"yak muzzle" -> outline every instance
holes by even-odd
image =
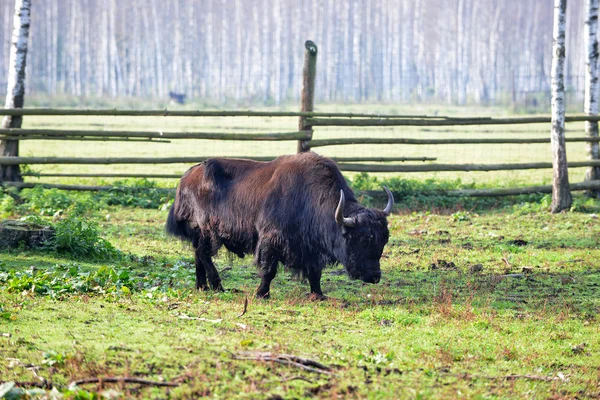
[[[374,284],[376,284],[380,282],[381,277],[381,273],[379,272],[377,273],[375,273],[364,276],[363,274],[360,279],[364,282]]]

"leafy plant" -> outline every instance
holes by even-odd
[[[43,352],[44,361],[43,359],[42,364],[48,365],[49,366],[53,366],[55,365],[59,366],[64,364],[67,358],[65,354],[54,351]]]
[[[0,218],[5,218],[13,214],[16,209],[16,206],[14,198],[8,195],[2,195],[2,197],[0,197]]]
[[[71,207],[80,215],[99,208],[99,205],[90,194],[70,193],[55,188],[47,189],[41,186],[37,186],[31,189],[26,189],[22,191],[21,197],[24,202],[18,208],[23,212],[34,212],[42,215],[51,216],[62,213]]]
[[[452,214],[452,217],[455,222],[463,222],[470,221],[471,219],[470,215],[468,212],[464,211],[459,211]]]
[[[151,209],[157,209],[173,198],[173,194],[168,192],[166,189],[157,187],[156,182],[144,179],[134,179],[118,181],[114,182],[115,189],[105,192],[97,194],[95,198],[109,205],[121,205],[135,207],[139,207]]]
[[[59,222],[55,226],[55,235],[49,242],[49,247],[54,250],[61,253],[69,253],[76,257],[86,257],[104,259],[108,259],[117,257],[119,253],[107,240],[101,237],[99,231],[97,223],[87,220],[76,214],[71,214]]]

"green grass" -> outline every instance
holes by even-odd
[[[36,250],[26,249],[0,250],[0,382],[20,382],[32,397],[49,394],[32,386],[43,378],[68,398],[197,398],[203,395],[218,398],[597,398],[600,394],[600,234],[600,202],[577,196],[571,213],[549,214],[549,197],[536,195],[499,199],[455,199],[422,195],[427,190],[547,184],[551,179],[551,170],[501,172],[347,175],[356,189],[374,190],[387,183],[398,195],[397,214],[389,218],[391,236],[382,258],[383,281],[375,286],[349,280],[338,265],[324,271],[322,286],[330,300],[318,303],[308,299],[308,284],[292,278],[288,271],[280,270],[272,286],[271,301],[252,298],[259,279],[250,256],[242,260],[223,252],[215,260],[228,293],[195,292],[192,249],[165,235],[163,227],[170,198],[161,192],[114,192],[98,195],[42,190],[23,191],[21,199],[0,195],[0,216],[64,226],[62,246]],[[197,140],[160,143],[22,141],[21,155],[97,157],[134,156],[278,155],[295,152],[296,143],[217,142]],[[296,118],[234,118],[26,117],[25,128],[254,132],[283,132],[297,129]],[[437,156],[437,163],[489,163],[549,161],[551,152],[547,145],[483,145],[475,146],[349,146],[318,149],[325,156]],[[476,136],[547,137],[548,125],[510,127],[409,129],[327,128],[315,130],[315,138],[348,136],[411,137],[467,137]],[[316,110],[466,116],[508,116],[512,113],[496,108],[419,105],[322,105]],[[234,355],[250,351],[303,356],[331,366],[333,375],[318,374],[276,363],[236,359]],[[126,172],[183,173],[190,165],[30,166],[41,172]],[[69,390],[69,383],[79,378],[123,376],[178,382],[178,388],[143,387],[133,384],[82,385]],[[100,180],[31,178],[27,181],[97,184]],[[569,144],[569,161],[585,158],[583,144]],[[118,250],[97,254],[94,249],[105,240]],[[583,124],[570,124],[568,135],[581,136]],[[581,181],[584,169],[571,169],[571,182]],[[72,99],[52,99],[52,105],[69,106]],[[154,186],[150,182],[128,181],[123,186]],[[138,103],[123,102],[118,108],[140,108]],[[163,181],[160,186],[174,187],[176,180]],[[159,108],[165,105],[147,103],[143,108]],[[112,100],[95,106],[115,107]],[[204,104],[190,104],[189,108],[205,108]],[[247,297],[247,312],[241,315]],[[48,106],[43,98],[37,106]]]
[[[250,257],[239,259],[223,253],[215,260],[226,288],[236,290],[220,293],[192,291],[194,280],[192,250],[164,234],[165,210],[108,205],[99,200],[75,211],[86,220],[98,224],[99,233],[120,251],[106,260],[49,250],[0,250],[0,376],[2,381],[39,382],[41,376],[70,398],[90,398],[111,388],[125,398],[197,398],[201,395],[222,398],[596,398],[599,394],[600,338],[600,223],[596,215],[600,204],[577,199],[581,211],[555,215],[547,213],[545,199],[485,211],[407,212],[389,217],[391,238],[382,258],[383,280],[378,286],[349,280],[337,266],[324,271],[323,290],[331,298],[323,303],[308,300],[308,286],[281,269],[273,284],[271,300],[255,300],[252,295],[259,281]],[[280,364],[236,359],[234,355],[249,351],[296,354],[330,365],[334,375],[317,374]],[[80,385],[79,391],[66,388],[76,378],[123,376],[179,382],[176,388],[143,387],[133,384]],[[11,210],[12,217],[36,213],[57,198],[65,202],[67,216],[75,210],[63,196],[41,192]],[[247,297],[247,313],[241,315]],[[88,204],[79,196],[75,203]]]

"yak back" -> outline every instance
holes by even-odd
[[[340,236],[334,217],[340,190],[344,191],[346,199],[345,215],[351,213],[359,206],[352,192],[335,163],[328,159],[311,152],[288,156],[282,156],[270,162],[260,162],[238,159],[213,158],[191,168],[182,177],[167,224],[167,231],[175,236],[192,241],[200,237],[210,236],[213,248],[217,249],[222,243],[239,254],[254,252],[259,239],[272,241],[272,245],[285,249],[287,253],[320,252],[330,253],[339,244]],[[288,254],[287,258],[297,258],[289,262],[301,262],[299,254]]]

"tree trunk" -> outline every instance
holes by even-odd
[[[553,213],[557,213],[569,208],[572,203],[572,199],[569,187],[564,127],[565,119],[564,67],[565,63],[565,44],[566,0],[555,0],[554,13],[553,44],[553,52],[551,78],[552,102],[552,117],[551,140],[553,159],[553,181],[552,202],[551,209]]]
[[[7,92],[5,108],[22,108],[24,104],[26,59],[30,22],[30,0],[15,0],[15,6],[14,25],[9,64]],[[12,166],[0,166],[0,181],[22,181],[19,164]],[[14,140],[9,140],[5,141],[0,141],[0,156],[18,156],[18,152],[19,142]],[[22,123],[22,116],[5,116],[2,122],[2,128],[20,128]]]
[[[586,10],[587,14],[584,29],[584,40],[586,52],[585,91],[584,112],[589,115],[598,115],[598,41],[597,36],[598,16],[599,0],[586,0]],[[599,160],[599,147],[597,142],[590,142],[587,145],[588,160]],[[585,125],[586,134],[591,137],[599,136],[598,123],[587,121]],[[596,180],[600,179],[600,167],[591,167],[586,170],[585,180]],[[588,195],[595,197],[600,197],[600,192],[588,191]]]

